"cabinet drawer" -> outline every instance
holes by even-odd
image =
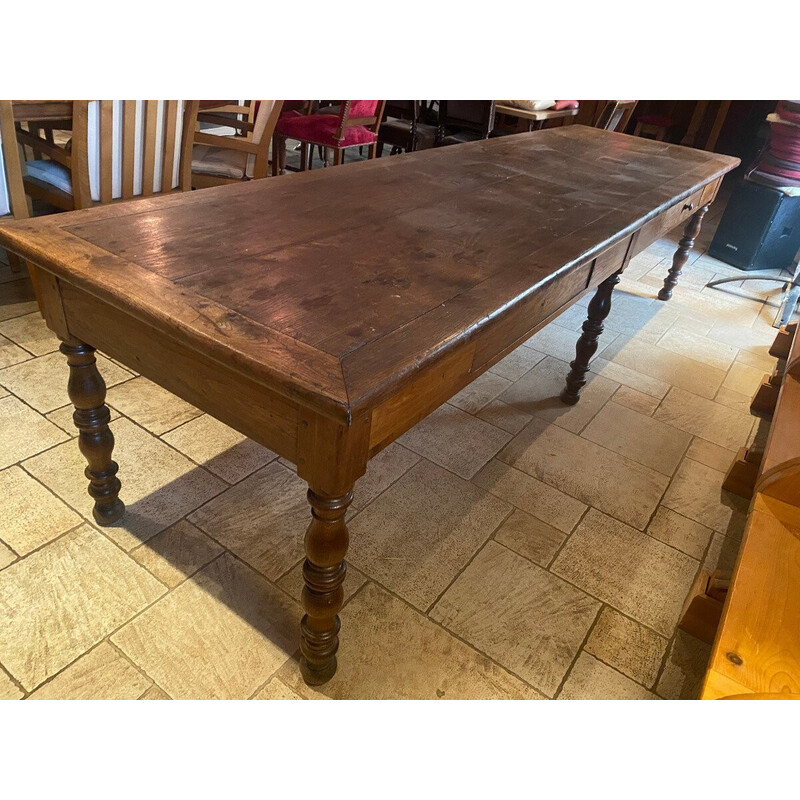
[[[669,208],[647,223],[640,229],[636,244],[636,251],[640,252],[662,236],[676,227],[687,222],[692,215],[702,206],[701,199],[707,186]]]

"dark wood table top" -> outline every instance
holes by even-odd
[[[329,169],[11,223],[1,228],[0,240],[70,283],[184,341],[270,385],[285,395],[343,421],[385,399],[407,376],[595,254],[737,163],[729,157],[580,126],[570,126],[380,159]]]

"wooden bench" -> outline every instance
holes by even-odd
[[[716,699],[746,696],[753,699],[800,699],[800,336],[795,325],[782,330],[770,352],[778,358],[778,367],[757,390],[751,410],[762,415],[772,414],[764,444],[763,431],[746,450],[741,451],[727,475],[723,488],[752,498],[741,550],[727,592],[724,575],[702,576],[685,606],[681,626],[704,639],[703,630],[713,629],[714,613],[721,614],[700,699]]]

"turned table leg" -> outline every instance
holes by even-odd
[[[611,296],[614,288],[620,281],[620,271],[612,275],[601,283],[589,304],[587,318],[582,327],[583,331],[576,344],[576,357],[570,364],[571,369],[566,379],[566,385],[560,396],[561,400],[566,404],[573,405],[578,402],[581,389],[586,384],[585,375],[589,367],[589,361],[596,351],[598,346],[598,340],[604,329],[604,321],[609,313],[611,305]]]
[[[679,243],[679,247],[674,254],[672,264],[662,288],[658,294],[658,299],[666,301],[671,298],[673,289],[677,284],[683,268],[687,261],[694,244],[696,238],[699,234],[703,218],[710,207],[706,205],[700,208],[691,218],[685,227],[684,234]]]
[[[67,358],[70,369],[68,394],[75,408],[73,419],[79,433],[78,446],[88,463],[85,474],[90,481],[88,491],[94,501],[93,516],[99,525],[109,525],[119,520],[124,512],[124,505],[118,496],[121,484],[117,477],[118,465],[111,459],[114,443],[114,437],[108,426],[111,413],[105,404],[106,386],[97,368],[94,348],[76,340],[64,340],[59,348]]]
[[[301,674],[308,685],[318,685],[326,682],[335,674],[337,665],[336,654],[339,644],[338,636],[340,625],[338,614],[343,602],[343,583],[346,571],[344,559],[347,551],[349,536],[345,520],[345,513],[352,500],[352,491],[335,498],[316,493],[311,487],[308,492],[308,500],[311,506],[312,518],[305,537],[306,560],[303,567],[305,585],[302,594],[302,603],[306,613],[301,622]]]

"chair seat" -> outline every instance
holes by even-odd
[[[72,195],[72,183],[70,170],[65,166],[54,161],[46,160],[35,160],[26,162],[25,169],[27,176],[38,180],[56,188],[69,195]]]
[[[224,149],[208,145],[193,145],[191,169],[193,173],[236,179],[243,179],[248,171],[248,153]]]
[[[306,142],[327,147],[343,148],[374,143],[377,139],[376,134],[361,126],[357,126],[345,129],[343,141],[335,138],[338,131],[339,121],[338,116],[325,114],[311,115],[303,115],[293,112],[280,118],[274,131],[280,136],[294,138]]]
[[[400,147],[407,150],[411,148],[411,120],[389,118],[379,125],[379,141],[387,145]],[[417,122],[415,150],[427,149],[434,146],[436,126]]]

